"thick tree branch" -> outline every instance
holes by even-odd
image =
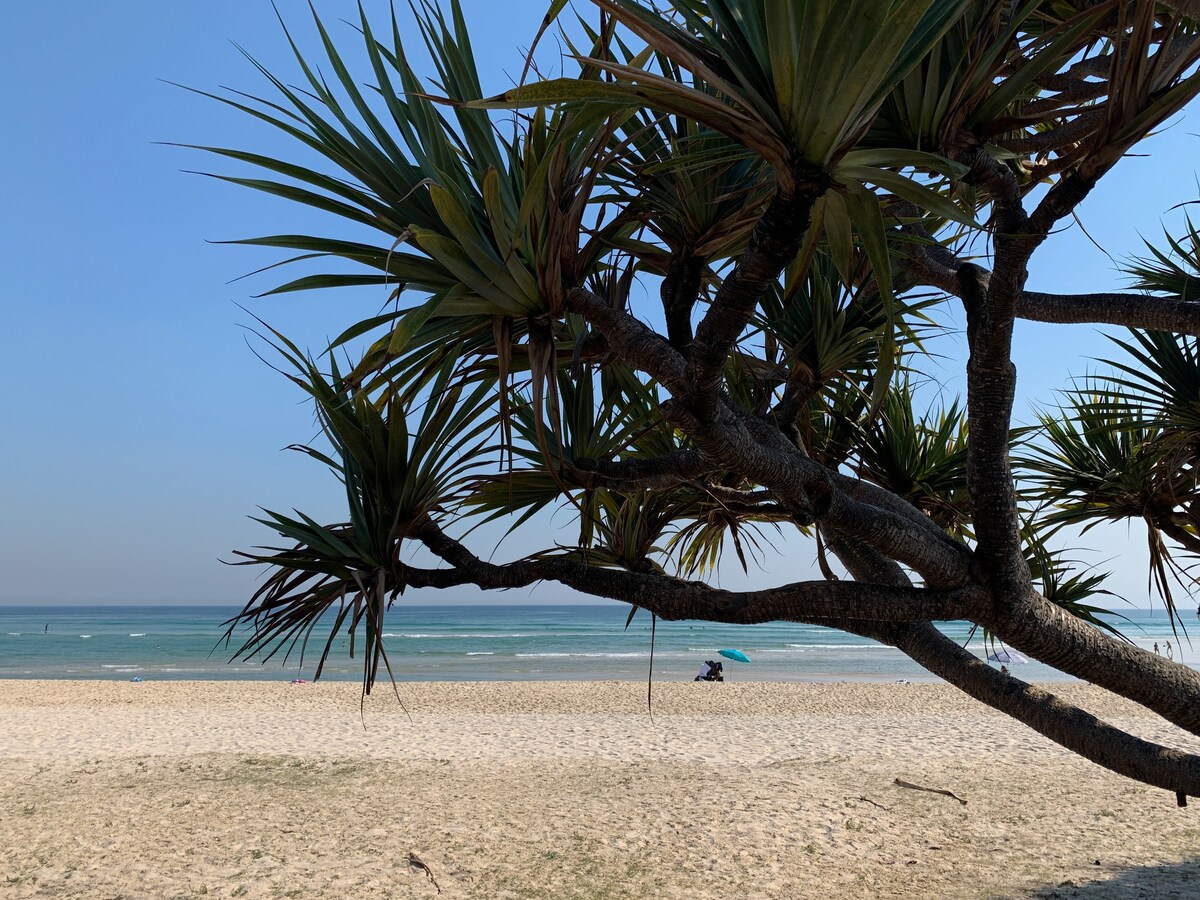
[[[894,626],[895,646],[931,672],[941,677],[973,697],[1003,712],[1070,750],[1121,775],[1185,796],[1200,796],[1200,756],[1168,748],[1133,736],[1062,700],[1048,692],[995,670],[926,623]]]
[[[870,482],[832,471],[831,476],[833,485],[854,500],[880,509],[901,517],[919,528],[930,540],[936,540],[954,548],[962,557],[964,561],[969,560],[970,552],[966,546],[949,535],[923,512],[902,498]]]
[[[1102,324],[1200,335],[1200,302],[1135,293],[1101,292],[1082,294],[1063,294],[1023,291],[1017,302],[1015,313],[1018,318],[1053,324]],[[940,245],[908,242],[902,246],[905,254],[902,264],[905,273],[915,284],[933,287],[960,298],[964,289],[959,273],[965,262]],[[973,264],[968,276],[974,284],[985,290],[992,273]]]
[[[1097,147],[1088,156],[1087,170],[1077,169],[1062,176],[1046,194],[1029,218],[1030,225],[1037,237],[1033,247],[1038,246],[1060,221],[1071,214],[1093,189],[1100,176],[1119,160],[1125,149],[1102,154]]]
[[[1075,63],[1062,73],[1046,73],[1036,78],[1035,83],[1047,90],[1056,91],[1069,90],[1071,86],[1084,81],[1089,78],[1102,78],[1111,72],[1113,55],[1109,54],[1095,55]]]
[[[1016,382],[1016,369],[1009,359],[1013,320],[1013,288],[1019,291],[1023,279],[1011,276],[1001,281],[991,277],[985,290],[976,267],[965,263],[958,271],[968,322],[968,341],[971,351],[967,366],[969,439],[968,444],[967,483],[978,542],[976,553],[983,566],[985,576],[1009,592],[1028,582],[1029,572],[1022,555],[1014,484],[1008,450],[1008,441]],[[1009,247],[1007,253],[998,249],[997,259],[1003,266],[1024,268]]]
[[[682,450],[662,457],[650,458],[633,458],[617,461],[577,459],[573,462],[573,477],[584,489],[607,488],[616,490],[659,489],[667,488],[699,478],[717,469],[697,451]]]
[[[670,400],[663,407],[663,414],[694,437],[701,453],[665,462],[662,469],[649,462],[649,471],[638,472],[638,461],[597,465],[598,477],[674,477],[667,471],[677,462],[684,467],[675,471],[699,474],[721,468],[737,471],[750,481],[771,490],[800,525],[812,522],[818,506],[831,527],[843,530],[888,556],[916,569],[931,586],[947,588],[963,585],[969,576],[970,551],[947,536],[919,511],[883,491],[831,472],[812,460],[766,421],[736,413],[722,403],[719,419],[707,428],[701,427],[689,410]],[[668,378],[677,388],[683,360],[661,337],[627,315],[613,311],[597,297],[579,289],[568,296],[568,303],[603,333],[624,359],[667,384]],[[855,498],[865,491],[871,494],[866,503]],[[919,524],[921,532],[914,532],[910,525]],[[852,489],[845,494],[834,485]]]
[[[1029,587],[1017,597],[1007,599],[1004,615],[985,617],[978,621],[1012,647],[1062,671],[1098,685],[1147,707],[1175,724],[1195,734],[1200,734],[1200,673],[1107,635],[1047,601]]]
[[[797,366],[786,380],[783,394],[778,404],[769,413],[780,432],[788,435],[799,447],[800,443],[797,427],[798,419],[807,412],[810,402],[820,386],[814,379],[812,373],[807,367]]]
[[[929,586],[942,589],[954,588],[967,584],[971,577],[971,556],[969,550],[941,533],[936,536],[916,531],[908,519],[878,507],[853,500],[848,494],[836,490],[831,493],[828,508],[821,517],[821,523],[852,539],[862,542],[888,559],[903,563],[921,575]]]
[[[1082,102],[1095,100],[1107,94],[1109,89],[1106,81],[1089,81],[1080,79],[1075,81],[1063,80],[1058,82],[1059,86],[1053,95],[1030,101],[1019,106],[1022,117],[1041,117],[1055,113],[1069,106],[1075,106]]]
[[[429,519],[416,530],[415,536],[436,555],[452,566],[449,575],[438,575],[442,570],[407,569],[408,583],[414,586],[446,587],[469,583],[485,588],[518,588],[543,580],[555,581],[590,595],[610,598],[642,607],[667,620],[702,619],[732,624],[756,624],[771,621],[791,621],[818,624],[831,620],[866,621],[955,620],[980,614],[985,598],[977,588],[942,591],[829,581],[801,582],[758,591],[734,592],[713,588],[705,584],[654,573],[639,573],[593,566],[561,557],[546,557],[499,565],[485,562],[445,534]]]
[[[1078,115],[1064,124],[1048,130],[997,141],[997,145],[1011,152],[1026,154],[1046,154],[1073,146],[1103,125],[1104,119],[1104,109],[1095,109]]]
[[[995,268],[984,281],[982,269],[969,263],[959,266],[957,274],[967,317],[967,335],[970,354],[967,365],[967,407],[969,428],[967,472],[968,490],[978,544],[975,552],[987,578],[1007,596],[1029,583],[1029,571],[1022,554],[1015,492],[1008,450],[1012,408],[1016,384],[1016,370],[1011,361],[1011,344],[1017,299],[1023,294],[1029,256],[1046,237],[1029,220],[1022,205],[1020,187],[1011,171],[980,148],[965,153],[960,161],[970,166],[966,180],[985,188],[992,197]]]
[[[771,490],[800,524],[809,524],[819,517],[824,524],[866,543],[889,558],[898,560],[918,571],[932,587],[947,588],[962,586],[969,577],[970,552],[941,533],[925,528],[917,531],[907,513],[895,512],[857,500],[839,489],[833,473],[804,454],[775,431],[777,442],[769,447],[752,435],[747,424],[722,406],[720,418],[704,428],[686,410],[672,401],[663,405],[664,416],[684,429],[693,438],[702,454],[719,467],[735,470],[751,482]],[[766,424],[754,419],[753,426],[766,429]]]
[[[959,297],[962,289],[958,276],[958,272],[964,262],[945,248],[935,244],[907,243],[901,246],[903,255],[901,265],[904,274],[913,286],[923,285],[933,287],[952,296]]]
[[[631,366],[650,375],[675,396],[683,395],[690,383],[687,378],[684,358],[667,340],[629,314],[611,308],[602,298],[582,288],[574,288],[568,292],[565,302],[567,309],[581,316],[606,338],[610,349]]]
[[[681,352],[686,352],[693,341],[691,321],[692,311],[698,297],[706,261],[687,252],[683,252],[671,259],[660,289],[661,300],[663,305],[669,343]]]
[[[941,677],[969,695],[1009,715],[1070,750],[1117,773],[1183,795],[1200,796],[1200,757],[1174,750],[1134,737],[1063,701],[1048,692],[996,671],[933,627],[931,622],[894,623],[890,622],[846,623],[844,629],[895,646],[930,672]],[[830,546],[854,578],[897,585],[907,584],[907,577],[896,565],[837,536],[830,539]],[[1194,677],[1196,673],[1106,637],[1109,644],[1138,655],[1170,676],[1184,670]],[[1073,619],[1072,625],[1103,638],[1097,630]],[[1144,673],[1129,681],[1144,683],[1155,681]],[[1038,652],[1025,650],[1037,659],[1050,662]],[[1071,659],[1088,658],[1075,652]]]
[[[1082,323],[1117,325],[1134,328],[1171,331],[1186,334],[1200,335],[1200,303],[1150,295],[1122,293],[1059,294],[1024,292],[1017,305],[1017,316],[1034,321],[1065,324]]]
[[[715,417],[725,362],[732,347],[746,326],[761,296],[798,252],[809,225],[813,205],[828,186],[828,177],[822,173],[799,183],[793,194],[776,193],[752,232],[748,248],[718,289],[708,310],[697,327],[688,367],[688,378],[691,388],[688,403],[694,416],[706,423]]]
[[[1155,518],[1155,524],[1165,534],[1185,548],[1193,553],[1200,553],[1200,538],[1183,527],[1179,521],[1160,516]],[[1193,524],[1188,516],[1184,518],[1189,524]]]
[[[856,582],[886,585],[897,588],[912,588],[911,580],[899,565],[865,545],[848,539],[843,535],[835,531],[827,533],[828,547],[845,567],[847,571]]]

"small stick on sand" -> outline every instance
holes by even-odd
[[[414,853],[410,851],[408,855],[408,861],[411,867],[424,871],[428,878],[436,889],[438,894],[441,893],[440,888],[432,872],[431,868]]]
[[[894,782],[895,785],[905,788],[921,791],[929,792],[947,796],[959,801],[961,804],[966,805],[968,801],[959,797],[953,793],[947,790],[925,787],[903,781],[897,777]]]
[[[857,798],[859,801],[866,802],[878,808],[882,809],[886,811],[890,811],[890,807],[885,806],[872,800],[865,796],[861,796]]]

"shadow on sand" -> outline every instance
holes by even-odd
[[[1180,863],[1116,869],[1106,879],[1095,881],[1074,880],[1009,896],[1023,900],[1192,900],[1200,896],[1200,856]]]

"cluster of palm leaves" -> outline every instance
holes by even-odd
[[[1197,580],[1188,560],[1200,551],[1200,345],[1195,337],[1165,332],[1131,330],[1125,338],[1110,338],[1120,354],[1099,361],[1108,371],[1082,379],[1080,387],[1067,393],[1060,408],[1040,414],[1039,440],[1031,441],[1019,463],[1027,476],[1029,500],[1047,507],[1040,521],[1050,534],[1068,527],[1085,531],[1103,522],[1141,522],[1146,530],[1153,585],[1173,615],[1177,613],[1171,585],[1191,591]],[[1200,235],[1189,218],[1180,237],[1167,234],[1165,248],[1146,243],[1151,255],[1131,260],[1125,268],[1136,287],[1156,295],[1192,301],[1200,284]],[[1183,562],[1176,558],[1182,547]]]
[[[981,226],[989,201],[959,181],[965,166],[937,152],[956,131],[969,130],[1030,189],[1080,162],[1084,138],[1119,152],[1179,108],[1197,51],[1189,45],[1148,65],[1149,54],[1191,27],[1156,4],[1030,0],[674,0],[664,8],[644,0],[592,0],[600,16],[571,22],[563,0],[552,3],[541,31],[558,21],[579,65],[574,77],[526,80],[500,96],[485,97],[459,1],[412,0],[412,20],[437,72],[426,81],[410,65],[397,15],[378,33],[360,6],[357,65],[313,13],[324,60],[318,65],[292,44],[304,85],[296,88],[259,66],[272,94],[211,96],[280,130],[320,162],[306,165],[230,148],[201,148],[259,171],[257,176],[217,175],[228,182],[288,199],[377,234],[375,244],[324,235],[279,234],[240,241],[293,252],[285,262],[333,267],[287,281],[267,293],[373,286],[387,295],[379,314],[347,326],[319,360],[355,354],[344,373],[280,341],[297,384],[313,398],[331,450],[307,449],[345,482],[350,516],[338,526],[270,512],[263,521],[290,544],[248,556],[272,573],[238,619],[257,625],[243,652],[295,644],[332,615],[332,630],[366,628],[368,685],[384,659],[378,625],[384,606],[404,588],[403,546],[422,517],[474,523],[502,517],[512,530],[557,507],[575,518],[578,537],[546,551],[640,571],[710,572],[731,544],[744,566],[787,517],[733,472],[647,490],[618,491],[589,482],[586,464],[658,457],[689,449],[688,441],[661,417],[659,386],[613,359],[566,302],[571,290],[586,289],[612,308],[657,324],[663,312],[644,302],[658,279],[683,281],[682,347],[691,316],[717,293],[767,202],[808,182],[824,184],[797,258],[764,296],[726,366],[724,388],[731,399],[753,414],[787,405],[796,443],[829,466],[844,466],[909,500],[957,536],[970,537],[970,511],[965,504],[965,424],[957,404],[919,415],[905,374],[926,330],[936,327],[930,298],[905,295],[891,265],[917,225],[947,243]],[[1056,83],[1060,70],[1108,53],[1113,63],[1081,89]],[[1093,450],[1089,425],[1048,435]],[[1031,464],[1050,491],[1049,450]],[[1076,143],[1051,145],[1045,137],[1079,132]]]
[[[1132,260],[1128,268],[1135,287],[1151,292],[1188,301],[1200,300],[1200,234],[1189,215],[1183,236],[1177,237],[1167,232],[1164,236],[1167,245],[1165,249],[1146,241],[1150,256]]]
[[[916,399],[909,383],[901,382],[888,392],[877,419],[862,428],[851,463],[862,476],[910,502],[948,532],[962,538],[969,537],[970,512],[967,493],[967,426],[964,413],[956,401],[945,407],[918,416]]]
[[[1145,525],[1153,584],[1173,615],[1177,614],[1171,584],[1190,590],[1195,581],[1189,566],[1176,560],[1172,546],[1192,556],[1200,550],[1197,515],[1200,497],[1200,351],[1195,338],[1161,332],[1134,332],[1125,340],[1113,339],[1125,357],[1107,361],[1113,374],[1089,377],[1085,388],[1067,394],[1063,407],[1040,415],[1041,440],[1032,442],[1021,464],[1030,485],[1029,497],[1048,506],[1041,523],[1052,533],[1070,527],[1086,531],[1103,522],[1139,522]]]
[[[289,653],[299,644],[300,662],[315,626],[324,619],[331,625],[316,668],[319,676],[336,635],[344,626],[353,641],[361,627],[364,633],[364,690],[369,693],[382,665],[388,665],[381,635],[384,610],[405,587],[404,542],[414,528],[451,501],[461,480],[485,463],[480,457],[495,426],[486,383],[469,390],[464,382],[451,383],[453,366],[443,366],[433,379],[431,395],[416,423],[399,395],[393,394],[378,406],[365,392],[348,387],[334,363],[330,379],[292,343],[275,331],[275,347],[285,361],[287,377],[312,398],[328,450],[300,444],[291,447],[328,466],[344,486],[348,520],[324,525],[298,511],[292,516],[268,510],[257,520],[293,544],[283,547],[260,547],[254,552],[238,552],[245,564],[269,566],[269,575],[240,613],[228,622],[227,638],[242,624],[254,627],[237,654],[249,657],[262,652],[265,660],[286,647]]]

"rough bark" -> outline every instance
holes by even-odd
[[[1017,304],[1017,315],[1027,320],[1063,324],[1082,323],[1105,324],[1152,330],[1166,330],[1183,334],[1200,335],[1200,304],[1189,300],[1129,293],[1056,294],[1025,292]]]
[[[1022,555],[1015,493],[1008,448],[1017,373],[1010,357],[1016,302],[1025,287],[1028,259],[1045,236],[1034,231],[1021,203],[1019,186],[1011,172],[979,147],[963,154],[960,161],[970,166],[966,179],[990,192],[994,202],[995,268],[986,282],[969,276],[978,274],[970,264],[963,265],[958,272],[966,314],[969,355],[967,366],[968,462],[968,491],[977,538],[976,555],[988,581],[1006,595],[1028,581],[1029,572]]]

